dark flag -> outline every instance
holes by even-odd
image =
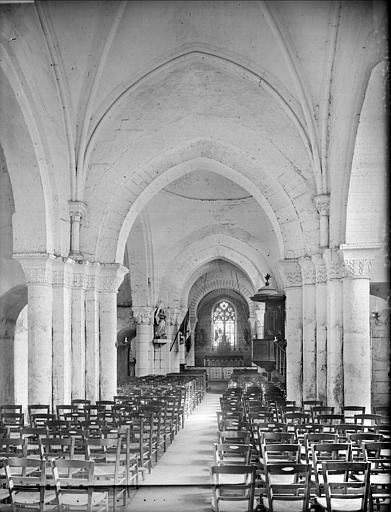
[[[185,344],[187,353],[190,349],[191,345],[191,334],[189,318],[189,311],[188,309],[177,332],[172,344],[170,348],[170,352],[171,351],[174,345],[176,340],[179,339],[179,344]]]

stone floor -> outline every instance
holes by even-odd
[[[142,486],[127,505],[126,512],[211,512],[210,468],[213,463],[213,451],[212,446],[216,439],[217,426],[216,419],[216,411],[220,410],[219,398],[228,383],[221,382],[219,383],[211,383],[210,388],[202,402],[186,420],[185,426],[176,436],[174,442],[170,445],[152,470],[151,474],[146,476]],[[247,504],[238,502],[224,502],[221,507],[222,512],[239,512],[247,510]]]
[[[142,483],[144,485],[137,492],[126,508],[127,511],[138,512],[211,512],[211,495],[209,474],[213,459],[212,443],[216,441],[216,412],[219,408],[219,399],[220,393],[217,386],[212,386],[202,402],[186,420],[185,426],[177,435],[174,441],[167,449],[156,465]]]

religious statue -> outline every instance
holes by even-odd
[[[166,331],[166,315],[160,303],[156,309],[154,317],[154,338],[157,339],[165,339],[167,338]]]

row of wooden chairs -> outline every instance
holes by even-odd
[[[37,426],[19,426],[16,430],[14,426],[4,425],[0,427],[0,472],[6,492],[0,492],[0,499],[7,499],[13,507],[32,505],[42,511],[46,504],[64,511],[69,506],[85,506],[87,511],[101,503],[105,506],[112,501],[114,509],[121,496],[125,505],[131,487],[139,486],[139,476],[144,477],[145,471],[150,472],[153,464],[166,449],[167,443],[171,443],[184,422],[183,405],[184,392],[182,387],[171,385],[164,387],[141,387],[135,408],[134,392],[127,396],[121,393],[111,401],[102,401],[98,404],[87,403],[83,400],[75,400],[71,405],[76,414],[68,419],[54,419],[50,417],[42,417],[42,424],[31,422]],[[37,492],[33,500],[23,492],[27,486],[33,485]],[[104,421],[94,423],[92,417],[93,408],[104,416]],[[87,410],[89,414],[89,423],[79,420]],[[32,477],[36,480],[23,480]]]
[[[222,411],[218,413],[218,441],[214,446],[215,463],[220,466],[225,457],[225,464],[233,465],[256,466],[255,479],[263,510],[273,510],[273,503],[281,502],[279,510],[297,510],[291,504],[287,505],[286,500],[291,501],[290,491],[283,499],[272,484],[273,470],[278,464],[283,465],[278,470],[284,471],[286,476],[293,469],[309,473],[309,484],[302,485],[300,510],[308,510],[309,497],[319,510],[335,510],[335,498],[332,493],[339,489],[340,494],[350,494],[350,503],[354,510],[366,510],[369,503],[370,510],[387,510],[390,502],[390,483],[389,476],[390,466],[389,425],[370,423],[370,428],[366,428],[362,423],[345,423],[343,428],[336,433],[338,425],[331,423],[327,426],[317,423],[300,423],[292,425],[277,420],[282,418],[275,415],[268,418],[269,422],[255,418],[255,424],[251,420],[251,405],[255,405],[255,397],[251,395],[252,404],[246,409],[246,397],[236,390],[222,396],[221,405]],[[339,468],[345,463],[345,475],[349,474],[354,477],[341,482],[341,478],[337,477],[339,487],[333,488],[337,467],[326,466],[330,463],[337,463]],[[347,496],[343,496],[343,502],[345,511],[348,501]],[[379,427],[386,436],[387,442],[382,433],[373,431]],[[301,484],[308,479],[302,473]],[[331,477],[331,483],[327,478],[329,472],[334,473]],[[218,499],[214,490],[214,503]],[[358,409],[354,408],[352,412],[357,413]]]

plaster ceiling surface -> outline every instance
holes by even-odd
[[[188,199],[209,200],[236,200],[247,199],[251,197],[248,192],[241,187],[229,180],[212,172],[204,170],[190,173],[181,178],[176,180],[163,189],[166,192]]]
[[[69,244],[68,200],[76,198],[88,204],[80,235],[80,249],[87,259],[104,262],[121,261],[132,223],[140,212],[150,219],[150,226],[143,225],[145,243],[153,246],[157,274],[161,279],[173,261],[187,249],[189,257],[197,237],[207,258],[207,243],[234,246],[239,262],[242,246],[249,246],[249,271],[265,260],[311,255],[318,250],[318,218],[313,199],[319,193],[331,192],[330,234],[335,230],[335,247],[341,242],[333,215],[342,218],[347,202],[340,200],[349,183],[350,160],[367,77],[385,47],[381,21],[370,19],[378,2],[286,1],[134,1],[124,2],[55,1],[5,8],[7,22],[1,25],[4,54],[2,65],[9,81],[4,102],[18,108],[6,108],[1,136],[10,170],[16,208],[14,241],[29,250],[54,251],[66,255]],[[44,227],[49,222],[46,246],[45,233],[30,235],[32,223]],[[198,158],[213,160],[211,167],[189,163]],[[32,185],[37,189],[35,205],[27,201]],[[7,131],[18,133],[18,146],[11,139]],[[18,172],[23,167],[31,168],[30,175]]]
[[[232,251],[233,260],[222,265],[231,265],[231,272],[235,265],[235,275],[245,276],[247,285],[251,290],[259,286],[259,272],[272,269],[279,258],[277,239],[267,216],[252,196],[246,191],[227,178],[206,170],[199,170],[186,175],[172,183],[153,197],[141,215],[148,218],[148,236],[153,247],[154,275],[157,288],[170,278],[187,284],[187,288],[201,273],[215,274],[222,264],[212,269],[215,259],[222,261],[217,256],[201,267],[188,269],[188,275],[177,275],[174,269],[179,263],[185,250],[195,257],[202,257],[200,241],[204,241],[202,248],[203,253],[208,247],[212,254],[214,248],[218,252],[226,243]],[[133,247],[140,242],[140,222],[136,222],[129,235],[128,246]],[[240,263],[245,256],[247,262],[247,268],[251,268],[251,276],[247,275]],[[133,268],[138,263],[132,263]]]

